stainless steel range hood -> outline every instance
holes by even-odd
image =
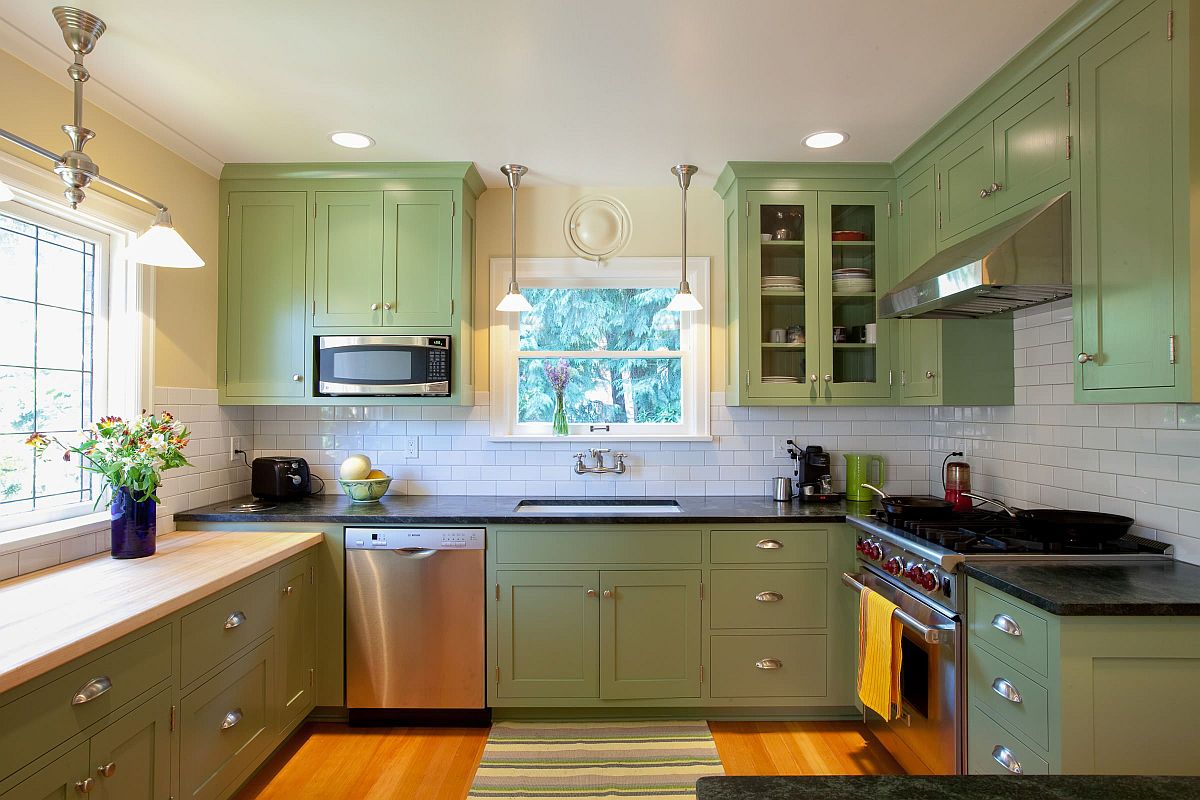
[[[947,319],[978,318],[1047,302],[1071,295],[1071,268],[1070,195],[1064,194],[1040,207],[938,253],[877,302],[880,318],[924,318]]]

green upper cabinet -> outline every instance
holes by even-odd
[[[896,281],[902,280],[935,255],[937,250],[937,242],[935,169],[933,165],[915,168],[898,180],[897,250]]]
[[[1188,81],[1185,40],[1168,40],[1164,33],[1171,2],[1158,0],[1081,55],[1079,60],[1080,196],[1079,254],[1074,307],[1076,343],[1082,362],[1076,365],[1076,399],[1085,402],[1104,400],[1131,402],[1192,399],[1187,382],[1188,336],[1188,293],[1187,144]],[[1176,12],[1175,30],[1182,34],[1187,30],[1186,5]],[[1192,247],[1200,229],[1193,210]],[[1199,125],[1190,134],[1195,144]]]
[[[315,276],[313,325],[319,327],[342,326],[379,326],[384,320],[384,298],[383,193],[359,191],[316,192]]]
[[[448,326],[451,320],[454,288],[453,279],[454,240],[453,233],[453,193],[448,191],[391,191],[384,194],[383,252],[384,256],[383,290],[384,324],[400,326]]]
[[[938,223],[938,241],[949,240],[989,218],[994,212],[991,186],[994,181],[994,144],[992,126],[988,124],[938,159],[939,183],[942,201]]]
[[[996,119],[993,124],[995,171],[995,189],[989,188],[995,213],[1000,213],[1070,178],[1070,162],[1073,146],[1070,136],[1070,84],[1068,70],[1064,68]]]
[[[302,191],[234,191],[227,194],[226,219],[220,287],[219,324],[225,395],[231,398],[267,396],[302,397],[305,392],[305,281],[307,232],[306,193]]]
[[[631,571],[605,571],[600,574],[602,590],[600,621],[600,696],[605,699],[700,698],[701,640],[701,572],[697,570]]]

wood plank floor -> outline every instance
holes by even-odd
[[[324,800],[387,800],[409,798],[436,800],[461,800],[467,795],[487,738],[487,728],[351,728],[341,724],[311,723],[300,730],[237,796],[235,800],[277,800],[301,798]],[[711,722],[710,726],[727,775],[823,774],[901,774],[903,770],[871,734],[860,723],[752,722]]]

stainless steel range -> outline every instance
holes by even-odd
[[[865,586],[884,595],[899,607],[898,617],[903,624],[900,716],[889,723],[870,713],[867,723],[908,771],[935,774],[961,774],[965,772],[965,655],[966,579],[965,563],[1105,559],[1171,559],[1171,546],[1132,535],[1109,541],[1094,541],[1083,537],[1056,541],[1036,533],[1006,514],[976,510],[922,519],[878,512],[871,516],[849,515],[846,521],[861,531],[857,538],[857,573],[843,575],[843,584],[859,593]]]

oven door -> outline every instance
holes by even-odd
[[[385,335],[381,336],[336,336],[318,337],[317,356],[317,394],[330,396],[415,396],[442,397],[450,395],[450,336],[411,336]]]
[[[871,712],[863,712],[871,729],[908,772],[915,774],[962,774],[962,738],[960,734],[962,703],[959,665],[963,662],[964,631],[962,622],[895,584],[860,562],[863,571],[858,574],[843,574],[843,583],[858,594],[866,587],[884,596],[899,607],[903,634],[901,645],[902,662],[900,681],[901,705],[899,718],[888,722]]]

